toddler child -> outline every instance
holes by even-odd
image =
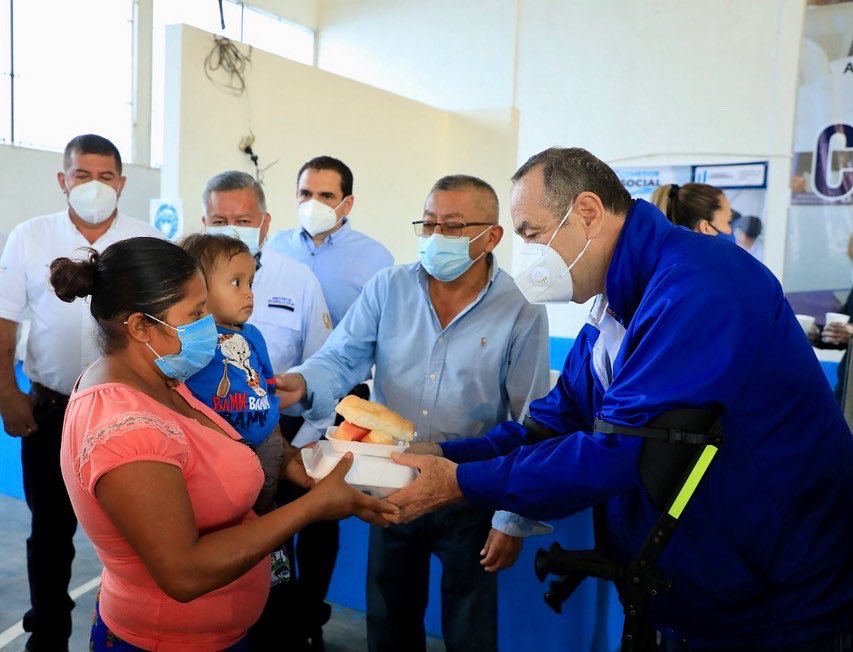
[[[198,399],[210,407],[229,423],[256,453],[264,471],[265,481],[254,508],[258,514],[267,513],[275,507],[274,500],[283,457],[283,439],[278,428],[279,416],[279,399],[276,395],[274,377],[266,344],[259,330],[247,322],[253,311],[253,296],[252,285],[256,269],[256,262],[247,246],[238,239],[223,235],[194,234],[182,239],[181,246],[199,262],[207,283],[207,309],[214,317],[219,335],[216,353],[209,365],[186,381],[186,385]]]

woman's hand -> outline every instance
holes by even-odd
[[[392,504],[369,496],[359,491],[347,483],[344,479],[353,462],[353,454],[347,452],[329,474],[314,486],[304,499],[311,502],[314,509],[313,520],[337,520],[353,515],[374,525],[387,526],[389,522],[384,515],[397,515],[399,508]]]
[[[309,489],[316,484],[314,480],[307,475],[301,453],[301,449],[295,447],[285,441],[282,462],[280,472],[280,479],[284,479],[303,488]]]

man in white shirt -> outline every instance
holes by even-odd
[[[0,412],[6,433],[20,438],[24,491],[32,515],[31,534],[26,543],[31,609],[24,615],[23,628],[31,633],[26,650],[66,650],[71,630],[71,611],[74,605],[67,592],[70,578],[76,520],[61,477],[59,459],[62,424],[68,397],[79,374],[100,355],[88,302],[63,303],[54,294],[48,280],[50,262],[59,257],[82,256],[81,248],[91,247],[99,251],[120,240],[140,236],[162,237],[160,233],[145,223],[117,212],[117,201],[125,185],[120,154],[112,142],[98,135],[86,134],[70,140],[63,155],[63,171],[56,174],[61,191],[67,196],[68,210],[27,220],[12,230],[0,259]],[[31,321],[24,371],[33,384],[29,396],[17,388],[14,371],[17,327],[28,308]]]

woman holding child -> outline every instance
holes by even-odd
[[[216,324],[207,307],[207,287],[197,260],[178,246],[153,238],[133,238],[112,245],[101,254],[91,251],[88,260],[57,259],[51,266],[51,283],[62,301],[91,297],[91,312],[99,326],[103,356],[80,377],[66,411],[61,458],[62,471],[75,512],[105,565],[92,637],[93,650],[243,650],[246,631],[262,611],[270,581],[269,553],[311,521],[356,515],[373,523],[384,524],[383,514],[397,511],[392,505],[363,495],[343,482],[352,459],[347,457],[303,498],[259,517],[251,510],[265,481],[257,455],[225,420],[193,396],[182,382],[212,362],[218,339]],[[307,486],[310,482],[292,451],[287,451],[281,466],[281,475]]]

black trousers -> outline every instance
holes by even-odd
[[[277,651],[302,652],[308,649],[307,642],[308,635],[301,618],[298,607],[300,603],[295,579],[271,587],[267,602],[259,619],[248,631],[249,649],[253,652],[273,652]],[[294,559],[293,540],[286,541],[287,554],[291,562],[291,573]]]
[[[33,413],[38,429],[27,437],[22,438],[21,454],[24,490],[27,504],[31,512],[31,532],[27,542],[27,563],[31,603],[31,609],[23,616],[23,629],[31,634],[29,645],[32,650],[66,650],[72,627],[71,612],[75,604],[68,595],[72,563],[75,553],[73,541],[77,523],[60,471],[60,449],[63,420],[68,398],[34,383],[31,393],[36,399]]]
[[[339,523],[335,521],[321,521],[307,525],[297,534],[293,543],[295,554],[297,573],[297,589],[294,594],[299,602],[292,607],[300,614],[300,622],[309,636],[316,636],[331,615],[331,606],[324,601],[330,585],[339,548]],[[306,494],[306,490],[283,481],[279,486],[277,504],[282,505],[293,501]],[[296,417],[282,416],[280,422],[282,434],[288,442],[292,441],[304,421]],[[350,393],[356,393],[366,400],[369,396],[369,391],[365,385],[359,385]]]
[[[331,615],[331,607],[325,601],[335,564],[338,548],[339,525],[337,521],[312,523],[286,542],[294,579],[271,588],[269,597],[259,620],[249,630],[250,649],[254,652],[265,652],[269,650],[287,650],[291,652],[298,652],[309,649],[309,639],[316,636]],[[275,502],[280,506],[293,501],[305,494],[306,490],[282,480],[278,486]],[[282,415],[279,424],[282,436],[289,442],[293,440],[304,420],[300,417]]]
[[[424,617],[428,597],[430,559],[433,554],[441,560],[441,616],[443,637],[447,652],[497,652],[497,577],[482,568],[479,555],[491,528],[492,512],[476,509],[463,502],[428,514],[409,523],[385,528],[371,526],[367,578],[367,638],[369,652],[424,652],[426,645]]]

